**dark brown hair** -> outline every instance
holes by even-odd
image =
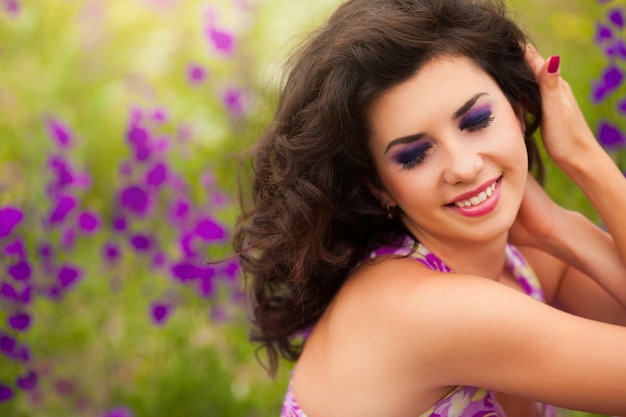
[[[315,324],[354,266],[371,250],[377,246],[391,243],[409,232],[398,219],[388,220],[385,211],[368,190],[368,184],[378,184],[377,176],[368,148],[368,123],[365,115],[372,102],[386,90],[410,78],[428,61],[441,56],[467,56],[494,79],[525,122],[525,135],[530,167],[541,172],[542,166],[533,137],[541,118],[541,102],[537,83],[524,58],[525,35],[507,15],[503,2],[498,0],[350,0],[341,5],[325,24],[316,31],[291,59],[274,119],[253,149],[252,205],[244,209],[235,229],[234,245],[250,283],[253,312],[252,339],[267,349],[270,373],[275,373],[279,357],[296,360],[302,349],[302,333]]]

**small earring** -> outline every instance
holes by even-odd
[[[386,201],[384,204],[384,207],[387,212],[387,219],[389,219],[389,220],[394,218],[396,214],[394,209],[395,208],[391,206],[390,201]]]

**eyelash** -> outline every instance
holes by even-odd
[[[402,170],[409,170],[423,163],[428,155],[428,151],[432,148],[429,146],[422,150],[414,156],[400,161],[402,165]]]
[[[482,130],[486,128],[493,122],[494,118],[493,114],[490,112],[485,115],[486,116],[479,118],[476,122],[471,122],[466,126],[462,126],[460,130],[466,130],[470,132],[476,132]]]

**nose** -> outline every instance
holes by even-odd
[[[446,155],[443,177],[444,181],[449,184],[468,183],[473,181],[484,166],[484,159],[479,149],[470,142],[468,142],[468,138],[461,138],[458,140],[450,141],[445,151]]]

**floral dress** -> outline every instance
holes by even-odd
[[[468,386],[457,386],[443,398],[418,417],[506,417],[505,413],[497,402],[492,392],[486,389]],[[516,248],[508,244],[505,250],[506,260],[506,266],[517,280],[526,294],[544,303],[545,298],[538,279],[530,266]],[[423,264],[430,269],[445,272],[452,272],[450,268],[421,244],[407,238],[400,245],[393,247],[383,247],[375,251],[370,255],[370,259],[389,254],[410,257]],[[281,417],[306,417],[305,413],[301,410],[294,396],[291,381],[290,381],[282,408]],[[537,403],[538,413],[541,417],[556,417],[556,410],[553,406]]]

